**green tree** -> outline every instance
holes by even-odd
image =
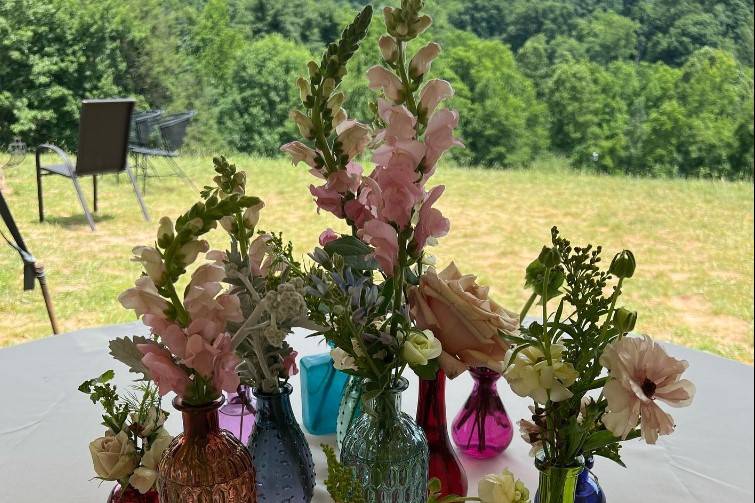
[[[590,18],[577,22],[576,37],[584,45],[586,53],[591,60],[604,64],[616,60],[628,60],[634,58],[637,48],[637,32],[640,26],[637,22],[611,11],[597,11]]]

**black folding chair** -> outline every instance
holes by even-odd
[[[9,238],[0,230],[0,235],[12,249],[19,253],[24,265],[24,291],[34,290],[35,278],[40,286],[53,333],[58,334],[59,330],[50,294],[47,285],[45,272],[42,264],[37,262],[35,258],[28,249],[18,229],[8,206],[3,196],[2,191],[0,191],[0,216],[3,221],[10,232],[11,238]]]
[[[19,166],[27,154],[27,145],[18,137],[14,137],[14,140],[8,145],[7,152],[8,158],[0,166],[0,190],[4,189],[5,181],[4,169]]]
[[[68,178],[72,181],[78,197],[90,227],[94,231],[96,226],[89,210],[78,179],[83,176],[93,176],[93,188],[94,212],[98,212],[97,189],[97,176],[104,174],[116,174],[125,171],[129,177],[145,220],[149,221],[149,216],[135,177],[128,165],[128,150],[129,128],[135,100],[125,99],[83,101],[80,116],[78,153],[75,166],[68,158],[63,150],[52,144],[41,144],[36,151],[36,168],[40,222],[44,221],[44,210],[42,177],[49,175],[59,175]],[[46,150],[57,154],[63,164],[41,165],[41,156]]]
[[[146,193],[146,183],[147,177],[154,177],[173,176],[183,178],[195,191],[199,191],[197,187],[175,160],[180,154],[180,150],[184,143],[188,127],[197,112],[191,111],[163,116],[161,111],[143,112],[134,122],[134,128],[133,140],[129,146],[129,150],[134,158],[134,164],[137,168],[137,174],[141,170],[142,182],[142,191]],[[169,175],[161,175],[151,162],[150,158],[161,158],[166,160],[173,172]]]

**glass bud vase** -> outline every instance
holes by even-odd
[[[354,423],[363,413],[362,401],[363,379],[357,376],[349,376],[348,382],[343,394],[338,413],[337,430],[336,435],[339,451],[342,449],[343,443],[349,429]]]
[[[587,458],[585,462],[585,467],[579,475],[577,480],[574,499],[574,503],[606,503],[606,497],[604,492],[598,482],[597,478],[592,474],[591,470],[593,466],[593,458]],[[535,496],[535,503],[540,502],[539,491]]]
[[[200,406],[190,406],[183,403],[179,397],[174,400],[174,407],[182,413],[183,425],[183,433],[177,436],[166,450],[160,462],[158,482],[160,503],[205,503],[209,501],[216,503],[253,503],[257,502],[256,493],[255,475],[249,451],[229,432],[219,428],[219,409],[225,400],[221,397],[213,402]]]
[[[452,429],[452,437],[459,450],[466,455],[478,459],[488,459],[499,455],[510,445],[514,434],[514,429],[498,393],[496,384],[500,376],[498,372],[485,368],[474,368],[469,370],[475,382],[472,392],[453,422]]]
[[[539,472],[539,483],[537,492],[534,501],[537,503],[576,503],[576,492],[580,476],[585,470],[584,459],[580,457],[573,462],[570,466],[554,466],[546,465],[543,461],[543,452],[541,451],[536,457],[535,464]]]
[[[349,429],[343,444],[341,459],[343,465],[350,468],[363,489],[366,503],[426,503],[428,488],[428,447],[425,434],[413,419],[401,411],[401,394],[409,387],[406,379],[402,378],[389,389],[365,402],[365,412]]]
[[[111,492],[107,502],[110,503],[159,503],[160,501],[157,491],[153,489],[144,494],[142,494],[135,488],[129,485],[125,489],[118,483]]]
[[[327,435],[336,433],[337,414],[348,376],[334,368],[332,359],[329,353],[324,353],[318,355],[306,356],[300,359],[300,365],[301,373],[300,377],[302,405],[302,418],[305,429],[313,435]]]
[[[289,383],[274,393],[266,393],[256,389],[253,391],[257,401],[257,410],[255,426],[249,440],[248,448],[251,454],[256,473],[257,483],[257,497],[259,502],[276,503],[308,503],[312,500],[315,483],[314,465],[310,448],[303,433],[296,420],[290,402],[290,397],[293,388]]]
[[[246,446],[250,435],[255,421],[255,412],[254,401],[252,397],[251,390],[248,386],[240,385],[237,393],[228,393],[226,403],[220,408],[219,419],[221,428],[229,431]]]
[[[435,379],[429,380],[420,379],[419,388],[419,397],[417,409],[417,422],[423,429],[427,438],[429,450],[429,479],[436,478],[441,481],[441,495],[446,496],[452,494],[459,496],[467,496],[468,484],[465,471],[452,447],[448,432],[445,398],[446,376],[443,370],[439,370]]]

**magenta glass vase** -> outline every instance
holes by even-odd
[[[423,429],[427,438],[429,450],[429,479],[437,478],[441,483],[440,495],[445,497],[452,494],[458,496],[467,496],[468,484],[465,471],[452,447],[448,432],[446,413],[445,391],[446,385],[446,375],[443,370],[439,370],[435,379],[430,380],[420,379],[419,388],[419,398],[417,408],[417,422]]]
[[[157,491],[153,489],[144,494],[142,494],[136,489],[129,485],[124,490],[119,483],[112,490],[108,499],[108,503],[159,503],[159,497]]]
[[[474,368],[469,371],[474,379],[475,383],[471,394],[453,422],[452,429],[452,436],[456,445],[463,454],[478,459],[489,459],[502,453],[512,441],[514,430],[498,393],[496,383],[500,377],[499,373],[486,368]]]
[[[226,403],[220,408],[219,415],[219,422],[220,428],[230,432],[245,445],[247,444],[255,422],[255,400],[248,386],[240,385],[237,393],[228,393]]]

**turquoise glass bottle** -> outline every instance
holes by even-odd
[[[356,376],[349,376],[347,384],[343,395],[338,413],[336,438],[339,451],[342,449],[343,442],[350,428],[363,413],[362,401],[363,385],[363,378]]]
[[[300,358],[302,411],[303,425],[308,432],[314,435],[327,435],[336,433],[339,407],[348,380],[348,376],[334,368],[332,359],[329,353],[314,355]]]

